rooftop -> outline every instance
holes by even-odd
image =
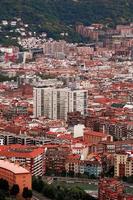
[[[2,146],[0,148],[0,156],[4,156],[8,158],[13,157],[29,158],[34,158],[38,156],[43,153],[44,149],[40,147],[30,146],[15,144],[16,145]]]
[[[12,163],[8,161],[2,160],[0,160],[0,168],[2,168],[12,172],[15,174],[28,173],[29,173],[29,171],[22,167],[17,164]]]

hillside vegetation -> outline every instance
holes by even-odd
[[[88,25],[95,22],[100,22],[109,24],[112,26],[120,23],[124,24],[133,20],[133,0],[0,0],[0,20],[7,19],[11,19],[14,17],[20,17],[27,23],[31,24],[33,29],[40,31],[47,31],[49,35],[54,36],[62,31],[66,31],[70,32],[71,37],[73,34],[73,30],[75,23],[80,22]]]

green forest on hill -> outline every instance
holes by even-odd
[[[0,20],[7,19],[11,19],[14,17],[21,17],[23,21],[30,24],[33,31],[43,32],[44,31],[48,33],[48,35],[55,38],[63,31],[69,32],[70,38],[74,38],[75,33],[74,30],[75,24],[79,22],[87,25],[98,22],[104,23],[113,26],[116,24],[125,24],[129,22],[132,22],[133,18],[133,0],[0,0]]]

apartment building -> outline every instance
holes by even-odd
[[[109,178],[104,178],[99,181],[99,185],[98,198],[100,200],[104,200],[102,199],[107,200],[133,200],[133,195],[126,194],[124,190],[125,188],[123,184],[119,181],[116,179],[112,178],[108,179]]]
[[[57,145],[49,145],[46,151],[46,172],[49,173],[47,172],[52,172],[59,175],[60,174],[64,172],[65,170],[65,162],[67,157],[70,152],[70,148],[66,146],[62,147]]]
[[[69,47],[67,43],[66,42],[66,41],[61,40],[59,41],[48,41],[44,43],[43,48],[44,55],[47,56],[56,58],[63,59],[65,58],[65,54],[66,56],[69,52]]]
[[[18,199],[23,199],[22,196],[23,189],[24,187],[28,187],[28,189],[31,189],[31,173],[26,169],[22,167],[17,164],[12,163],[6,160],[7,161],[3,160],[0,160],[0,178],[2,178],[8,181],[9,185],[9,187],[12,187],[14,184],[18,184],[19,186],[20,191],[18,195]]]
[[[0,159],[2,160],[6,160],[7,158],[10,162],[14,163],[18,163],[23,167],[27,168],[33,176],[42,176],[45,172],[45,160],[44,149],[39,147],[31,146],[22,145],[16,144],[17,145],[1,146],[0,149]]]
[[[94,160],[91,161],[85,160],[82,161],[81,159],[79,169],[79,173],[84,174],[84,173],[90,175],[88,176],[94,175],[95,177],[99,177],[102,172],[102,163],[98,161]]]
[[[55,89],[57,88],[53,88],[47,87],[49,88],[41,87],[35,87],[34,90],[34,103],[33,108],[34,116],[36,117],[45,116],[51,119],[63,119],[67,120],[67,116],[68,112],[74,112],[78,111],[81,112],[82,115],[87,115],[88,95],[88,91],[86,90],[73,90],[69,88],[61,88]]]
[[[80,165],[80,158],[81,156],[77,154],[72,154],[68,155],[68,156],[66,160],[65,166],[66,170],[67,173],[71,173],[72,172],[74,174],[78,174],[80,169],[79,167]]]
[[[119,152],[121,153],[115,154],[114,165],[115,175],[116,177],[120,177],[127,176],[127,177],[133,175],[133,155],[130,151],[129,153],[123,152]]]

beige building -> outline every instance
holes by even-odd
[[[120,177],[127,176],[127,177],[133,175],[133,156],[132,154],[124,153],[120,153],[115,155],[114,165],[114,169],[115,175],[116,177]]]
[[[43,51],[45,56],[48,56],[60,59],[64,59],[65,57],[69,52],[69,44],[66,43],[66,41],[61,40],[59,41],[48,41],[44,43],[43,47]]]

